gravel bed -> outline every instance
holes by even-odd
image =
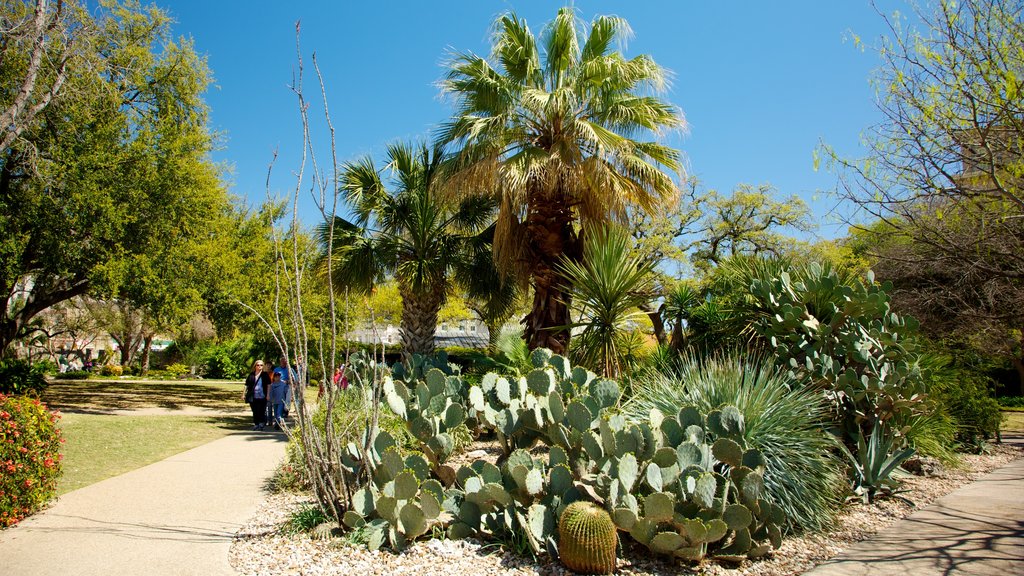
[[[285,493],[268,496],[256,515],[236,535],[230,551],[230,562],[238,573],[245,576],[280,575],[432,575],[529,575],[556,576],[572,574],[559,565],[545,560],[534,562],[503,551],[499,546],[471,541],[433,540],[418,543],[401,553],[382,551],[370,552],[363,547],[346,544],[343,538],[316,540],[305,534],[287,534],[284,528],[293,513],[312,501],[308,495]],[[799,574],[825,561],[854,543],[869,537],[936,499],[1023,455],[1020,449],[1005,445],[993,445],[990,454],[963,456],[963,467],[928,477],[909,476],[903,483],[907,491],[901,495],[915,503],[916,507],[895,499],[879,501],[871,505],[851,504],[844,509],[835,528],[828,533],[785,538],[781,548],[764,559],[739,565],[725,565],[707,561],[697,565],[667,562],[650,556],[642,546],[629,545],[618,562],[618,574],[644,575],[697,574],[712,576],[785,576]]]

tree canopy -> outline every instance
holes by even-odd
[[[207,108],[201,96],[211,80],[207,66],[188,40],[171,39],[169,19],[161,10],[131,2],[104,5],[95,17],[79,14],[95,33],[78,48],[81,57],[69,60],[64,86],[35,117],[24,118],[17,138],[0,151],[0,226],[5,232],[0,242],[0,351],[29,330],[31,318],[53,305],[80,295],[115,296],[149,305],[157,316],[169,316],[194,305],[195,293],[188,270],[210,248],[211,236],[222,230],[209,222],[232,211],[216,165],[208,158],[214,139],[207,126]],[[7,108],[24,81],[27,46],[7,46],[0,68],[0,106]],[[23,7],[17,2],[3,4],[6,19]]]

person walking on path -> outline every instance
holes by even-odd
[[[246,378],[243,398],[245,402],[250,404],[254,422],[253,430],[261,430],[265,427],[267,408],[267,401],[270,385],[270,378],[268,373],[264,371],[264,364],[263,360],[257,360],[254,364],[252,369]]]
[[[273,368],[273,374],[280,375],[281,381],[285,384],[286,394],[284,400],[284,416],[288,415],[292,399],[291,385],[295,379],[295,370],[290,367],[285,356],[279,357],[279,365]]]
[[[269,396],[269,403],[271,407],[272,421],[273,425],[276,430],[280,430],[285,414],[286,401],[288,394],[288,384],[282,380],[280,373],[274,371]]]

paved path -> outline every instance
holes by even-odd
[[[881,575],[920,576],[975,576],[1024,575],[1024,458],[1021,458],[937,500],[868,540],[858,543],[826,563],[808,572],[804,576],[858,576]],[[1019,435],[1007,435],[1003,441],[1024,446],[1024,439]]]
[[[233,576],[227,557],[233,534],[251,517],[264,494],[262,486],[284,454],[285,436],[280,433],[239,432],[142,468],[66,494],[50,508],[0,533],[0,574],[7,576],[187,576]]]

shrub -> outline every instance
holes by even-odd
[[[165,369],[172,377],[177,378],[185,377],[189,375],[191,371],[189,367],[184,364],[178,363],[168,365]]]
[[[792,525],[811,530],[817,530],[832,523],[846,485],[841,465],[833,453],[835,442],[822,428],[829,415],[824,399],[819,393],[798,387],[792,388],[784,375],[772,367],[769,361],[745,360],[736,355],[699,359],[693,357],[685,358],[666,374],[651,372],[633,381],[633,397],[622,409],[636,421],[645,420],[653,407],[665,414],[677,414],[682,407],[691,405],[705,413],[726,404],[735,405],[745,419],[744,439],[750,448],[761,451],[766,461],[764,478],[766,490],[773,502],[784,510]]]
[[[122,376],[124,372],[123,367],[119,365],[110,364],[106,364],[101,367],[100,374],[103,376],[111,376],[118,377]]]
[[[41,507],[55,495],[57,480],[61,473],[61,457],[59,447],[62,442],[61,433],[56,424],[59,417],[57,413],[51,412],[38,400],[22,396],[7,396],[0,393],[0,527],[11,526]]]
[[[55,374],[59,372],[59,366],[52,360],[46,359],[36,361],[33,365],[35,369],[44,374],[49,375]]]
[[[0,361],[0,394],[13,394],[40,393],[45,389],[48,383],[45,377],[44,366],[37,364],[32,366],[26,361],[18,359],[5,359]]]
[[[66,372],[55,375],[55,379],[68,380],[81,380],[88,379],[90,375],[90,372],[83,370],[72,370]]]
[[[1012,396],[1008,397],[1004,396],[997,399],[999,406],[1004,409],[1024,409],[1024,396]]]
[[[942,411],[950,416],[955,427],[955,440],[969,447],[979,445],[982,441],[995,435],[998,431],[1002,421],[999,403],[991,396],[995,385],[990,378],[971,370],[956,366],[949,357],[939,354],[927,354],[922,357],[922,363],[926,369],[925,374],[930,396]]]
[[[905,431],[904,435],[909,445],[914,448],[917,454],[938,459],[944,464],[951,466],[959,465],[960,460],[955,451],[957,427],[956,421],[947,413],[945,407],[934,401],[930,401],[926,406],[926,410],[910,417],[908,422],[895,421],[894,424]]]

